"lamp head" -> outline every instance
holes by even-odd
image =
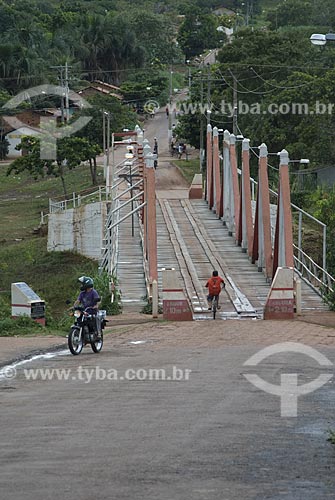
[[[326,44],[327,41],[326,36],[327,35],[321,34],[312,34],[310,38],[311,43],[314,45],[322,46]]]

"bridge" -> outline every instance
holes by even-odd
[[[226,288],[222,295],[222,306],[219,316],[223,319],[252,317],[261,319],[277,268],[294,268],[294,283],[301,283],[301,311],[327,310],[321,296],[321,290],[334,290],[334,279],[327,273],[325,258],[326,226],[291,203],[288,171],[289,157],[284,149],[280,157],[278,192],[269,188],[268,171],[268,153],[265,143],[259,147],[258,182],[251,178],[249,168],[250,146],[247,138],[239,145],[235,136],[226,130],[221,139],[219,129],[209,126],[207,131],[206,178],[201,181],[198,175],[190,189],[167,153],[167,147],[160,152],[157,171],[153,167],[155,158],[151,151],[150,144],[139,127],[121,137],[114,136],[112,161],[107,174],[106,189],[111,201],[106,223],[105,242],[101,266],[112,275],[116,275],[122,292],[123,311],[139,311],[146,302],[146,297],[163,302],[163,273],[174,268],[179,289],[183,292],[194,319],[205,319],[211,317],[207,307],[205,284],[213,269],[217,269],[226,280]],[[303,230],[310,220],[317,225],[323,260],[320,264],[304,248]],[[162,130],[153,123],[148,125],[156,135]],[[146,137],[151,137],[147,130]]]

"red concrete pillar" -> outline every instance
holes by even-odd
[[[268,154],[266,145],[262,144],[260,147],[259,168],[258,185],[256,212],[254,230],[254,236],[252,257],[252,261],[254,264],[258,260],[258,270],[260,271],[264,270],[266,278],[272,278],[272,254],[271,233],[270,204],[267,165],[267,158]]]
[[[213,165],[212,142],[212,128],[210,124],[207,127],[207,131],[206,154],[206,165],[207,171],[206,180],[207,178],[206,187],[206,200],[210,209],[212,209],[213,205]]]
[[[275,237],[274,250],[273,275],[274,276],[278,267],[294,267],[293,246],[292,220],[289,177],[289,159],[287,150],[282,150],[280,154],[279,184],[278,191],[278,200]]]
[[[230,217],[228,229],[231,236],[234,232],[237,237],[239,214],[239,204],[240,206],[239,197],[240,199],[239,191],[239,187],[237,166],[236,143],[236,138],[234,134],[230,134],[230,179],[229,194],[230,200],[229,207]]]
[[[250,159],[250,139],[244,139],[242,143],[242,166],[241,191],[240,206],[239,221],[238,244],[241,245],[243,251],[247,252],[250,257],[252,254],[253,232],[251,197],[250,174],[250,167],[249,163]]]
[[[147,164],[145,171],[146,181],[147,217],[147,249],[149,268],[149,278],[151,282],[154,280],[158,281],[157,260],[157,238],[156,215],[156,202],[155,179],[155,171],[153,166]]]
[[[213,133],[213,175],[214,183],[213,181],[214,189],[214,206],[213,206],[215,213],[219,215],[220,209],[221,187],[220,169],[219,146],[219,135],[218,128],[214,126]]]

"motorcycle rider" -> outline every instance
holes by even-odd
[[[81,284],[80,290],[81,290],[76,301],[75,302],[73,308],[80,305],[85,308],[86,312],[91,315],[95,316],[94,328],[99,336],[101,333],[101,327],[100,320],[97,315],[98,309],[98,304],[101,300],[99,294],[94,288],[94,283],[92,277],[82,276],[77,279]]]

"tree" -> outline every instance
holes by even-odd
[[[216,28],[218,27],[218,22],[217,17],[211,14],[204,14],[199,10],[195,10],[187,14],[184,21],[180,27],[177,39],[185,55],[185,58],[188,59],[201,54],[204,50],[218,47],[219,43],[220,35]]]
[[[5,137],[4,138],[0,132],[0,160],[5,160],[7,157],[9,149],[9,144],[8,140]]]
[[[87,139],[76,137],[70,137],[59,140],[57,144],[57,157],[55,161],[42,159],[40,152],[40,140],[35,137],[26,136],[22,138],[21,142],[17,149],[25,151],[25,155],[14,160],[10,165],[7,171],[7,175],[13,174],[18,174],[26,170],[35,180],[49,176],[59,177],[62,183],[64,195],[67,196],[65,180],[65,175],[66,169],[73,169],[85,161],[89,161],[92,180],[92,185],[96,184],[96,156],[101,152],[101,148],[95,144],[91,145]]]
[[[137,122],[137,115],[131,111],[127,106],[121,104],[119,100],[112,96],[98,95],[87,98],[92,107],[83,110],[74,117],[74,121],[80,116],[88,116],[92,117],[91,121],[82,129],[77,134],[78,137],[86,138],[91,144],[98,144],[101,148],[103,145],[103,112],[109,112],[111,119],[111,132],[121,132],[124,128],[133,129]]]

